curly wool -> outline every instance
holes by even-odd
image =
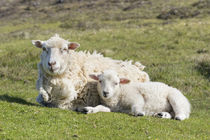
[[[113,59],[104,56],[96,52],[91,53],[87,52],[79,51],[80,52],[71,51],[69,56],[65,59],[68,67],[64,73],[60,75],[49,75],[44,71],[42,65],[41,61],[38,66],[39,68],[39,77],[37,81],[37,88],[39,91],[41,86],[45,90],[46,90],[50,98],[50,100],[46,103],[47,105],[64,109],[70,109],[74,110],[80,106],[95,106],[100,104],[99,95],[98,97],[96,82],[91,79],[89,75],[94,73],[96,74],[101,72],[107,69],[111,68],[118,72],[119,76],[123,76],[127,77],[133,81],[144,82],[149,81],[149,77],[147,73],[143,71],[144,67],[139,61],[132,65],[132,61],[113,60]],[[54,47],[59,47],[63,43],[67,43],[58,36],[54,36],[45,42],[49,45],[49,44]]]

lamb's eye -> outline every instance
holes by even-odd
[[[99,83],[102,83],[101,79],[100,81],[99,79]]]
[[[115,81],[114,85],[118,85],[117,81],[116,83]]]

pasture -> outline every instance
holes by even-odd
[[[31,0],[2,0],[0,3],[0,139],[113,139],[156,139],[160,140],[165,139],[210,139],[210,9],[210,0],[200,0],[133,0],[129,1],[125,0],[100,0],[96,1],[92,0],[83,1],[75,0],[67,0],[60,4],[55,3],[55,0],[43,1],[39,0],[35,1]],[[45,40],[56,33],[62,37],[74,42],[79,42],[81,46],[77,51],[82,50],[87,50],[91,52],[96,50],[108,57],[116,59],[140,61],[146,68],[144,69],[149,75],[152,81],[160,81],[168,84],[181,90],[191,103],[192,107],[192,112],[190,118],[181,122],[179,121],[162,119],[151,117],[134,117],[126,114],[116,113],[100,113],[87,115],[71,111],[44,107],[40,106],[35,100],[38,93],[35,88],[36,81],[38,76],[37,67],[41,50],[35,47],[31,44],[31,40],[36,39]]]

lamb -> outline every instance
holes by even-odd
[[[130,84],[130,80],[125,78],[120,78],[115,71],[111,70],[105,70],[102,74],[98,75],[94,74],[90,75],[91,78],[98,81],[98,91],[101,101],[102,105],[99,105],[95,107],[91,107],[89,106],[84,108],[83,111],[86,113],[109,112],[111,111],[115,112],[119,112],[130,113],[135,116],[145,116],[143,115],[152,116],[156,116],[162,118],[174,118],[177,120],[183,120],[189,118],[190,112],[190,104],[186,97],[177,89],[169,86],[163,83],[157,82],[144,82],[146,83],[132,82]]]
[[[89,74],[94,73],[99,73],[102,71],[111,67],[118,72],[120,76],[124,75],[133,80],[134,81],[144,82],[149,81],[149,77],[147,73],[143,71],[144,67],[141,63],[137,62],[134,64],[130,61],[114,60],[95,52],[91,53],[82,51],[77,52],[73,51],[80,46],[78,43],[65,40],[57,35],[55,35],[46,41],[36,40],[32,40],[32,44],[38,48],[43,50],[40,58],[40,62],[38,66],[39,73],[37,82],[36,87],[39,93],[37,100],[38,103],[44,106],[53,107],[57,107],[63,109],[77,110],[79,106],[88,106],[86,105],[95,106],[101,103],[97,92],[97,83],[89,77]]]

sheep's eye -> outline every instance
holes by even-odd
[[[99,83],[102,83],[101,79],[100,81],[99,79]]]
[[[62,49],[65,51],[67,51],[67,48]]]
[[[116,82],[113,84],[118,85],[118,83]]]
[[[67,52],[67,49],[65,48],[60,50],[62,52],[60,53]]]

